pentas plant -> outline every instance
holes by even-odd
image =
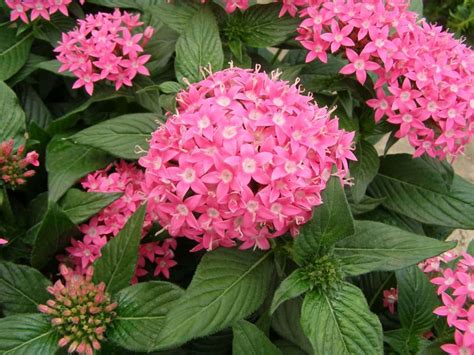
[[[251,0],[179,1],[96,0],[84,1],[0,1],[0,258],[0,354],[110,353],[321,354],[468,354],[472,352],[472,245],[466,249],[449,240],[454,229],[474,230],[474,185],[459,165],[470,167],[468,143],[472,135],[472,49],[423,17],[421,0],[304,0],[260,1]],[[389,148],[403,138],[408,140],[407,153],[393,154]],[[461,164],[449,165],[456,156]]]
[[[123,85],[132,87],[132,80],[139,74],[147,76],[151,74],[145,66],[152,56],[144,53],[143,47],[153,35],[153,27],[147,27],[144,32],[136,32],[135,29],[144,24],[139,21],[139,16],[116,9],[113,13],[99,13],[95,15],[87,15],[84,20],[78,20],[78,27],[67,33],[63,33],[61,41],[54,51],[58,53],[57,60],[62,63],[59,71],[70,71],[78,78],[73,86],[74,90],[83,86],[89,95],[93,94],[95,83],[104,80],[112,82],[118,91]]]
[[[5,0],[5,4],[11,9],[10,16],[10,21],[15,21],[19,19],[25,23],[36,20],[37,18],[41,18],[45,20],[50,21],[52,15],[59,11],[66,16],[69,14],[68,7],[74,0]],[[85,0],[78,0],[82,6],[85,2]],[[30,19],[28,17],[29,14]]]
[[[276,73],[269,75],[257,71],[230,68],[213,74],[178,94],[177,99],[178,104],[177,113],[169,117],[166,123],[153,133],[148,154],[138,161],[145,169],[144,193],[148,196],[150,213],[173,236],[185,236],[198,242],[196,249],[212,250],[219,246],[231,247],[241,240],[240,249],[257,248],[265,250],[270,248],[269,240],[289,232],[296,237],[299,226],[310,220],[312,208],[323,203],[321,195],[334,168],[342,182],[348,171],[348,160],[357,160],[351,151],[354,133],[339,129],[337,119],[331,119],[327,109],[318,107],[298,86],[279,81]]]

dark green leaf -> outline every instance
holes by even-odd
[[[70,240],[71,234],[75,229],[75,225],[61,209],[57,204],[51,201],[49,204],[48,210],[40,223],[35,230],[36,234],[34,241],[31,259],[32,266],[39,269],[43,267],[51,258],[55,256],[57,252],[66,246]]]
[[[292,343],[296,345],[306,353],[308,354],[312,354],[312,347],[308,339],[302,329],[300,322],[302,302],[302,299],[299,297],[285,302],[277,309],[272,318],[272,328],[281,336]]]
[[[369,187],[370,193],[376,197],[386,197],[382,204],[387,208],[401,214],[412,218],[423,223],[456,228],[474,229],[474,186],[458,176],[454,177],[452,186],[449,190],[445,178],[440,172],[424,159],[414,159],[406,154],[386,156],[382,161],[379,173]]]
[[[412,265],[416,264],[426,259],[440,254],[455,247],[456,243],[446,243],[430,238],[421,236],[381,223],[369,221],[355,221],[355,234],[347,238],[338,243],[335,248],[335,254],[342,259],[343,270],[348,275],[354,276],[373,271],[388,271],[397,270]]]
[[[7,317],[0,319],[0,354],[6,355],[54,354],[58,348],[59,335],[53,330],[48,317],[41,314],[24,314]]]
[[[322,194],[323,205],[314,208],[313,218],[301,228],[300,233],[294,243],[294,253],[296,261],[303,263],[309,260],[319,253],[321,248],[328,247],[354,233],[354,223],[349,206],[339,179],[333,175],[329,181],[326,188]]]
[[[251,47],[257,47],[264,48],[276,45],[291,37],[299,22],[299,20],[288,15],[280,17],[279,14],[281,8],[281,4],[269,4],[265,5],[256,5],[243,12],[236,12],[230,16],[224,30],[231,39],[236,39],[240,40],[245,44]]]
[[[380,162],[379,161],[378,154],[373,145],[365,141],[360,141],[357,145],[356,151],[357,161],[352,161],[350,164],[350,173],[354,180],[354,186],[351,187],[351,191],[353,199],[357,203],[361,202],[365,195],[368,186],[377,174]]]
[[[420,334],[431,329],[435,322],[436,316],[433,312],[439,302],[435,288],[427,277],[416,265],[396,272],[398,288],[398,312],[400,317],[400,321],[403,327],[411,334]]]
[[[184,343],[191,339],[211,334],[216,332],[247,316],[257,309],[263,302],[270,284],[272,272],[272,264],[269,253],[264,254],[259,252],[245,251],[234,249],[219,249],[205,255],[201,261],[190,285],[185,294],[174,306],[168,315],[165,326],[153,343],[151,350],[171,348]]]
[[[240,320],[232,326],[234,336],[233,341],[233,354],[238,355],[282,355],[282,353],[265,335],[258,327],[251,323],[244,320]]]
[[[4,81],[10,78],[21,69],[26,62],[27,62],[33,38],[31,33],[20,38],[17,38],[13,44],[7,48],[0,49],[0,81]],[[3,31],[16,31],[13,29],[6,28],[4,27],[0,27],[0,37],[4,36],[3,35]]]
[[[142,151],[147,150],[148,146],[147,140],[151,137],[151,133],[157,129],[157,121],[161,118],[157,114],[147,113],[140,114],[130,114],[107,120],[85,129],[74,135],[68,138],[78,144],[97,148],[109,153],[117,157],[131,160],[138,159],[139,155],[136,151],[139,146]]]
[[[310,285],[309,281],[305,278],[305,274],[302,269],[297,269],[280,284],[274,295],[273,300],[271,307],[271,314],[284,302],[299,296],[309,290],[311,285]]]
[[[63,210],[69,218],[72,221],[76,224],[80,224],[99,212],[103,209],[122,196],[122,193],[108,193],[86,192],[73,188],[69,190],[61,200],[60,204]]]
[[[61,13],[57,12],[51,16],[51,21],[42,21],[35,29],[34,34],[36,38],[43,40],[50,43],[54,47],[58,46],[58,42],[61,38],[62,33],[65,33],[73,29],[76,24],[75,20],[71,17],[65,16]]]
[[[88,173],[104,167],[113,160],[106,152],[93,147],[76,144],[67,139],[55,138],[48,145],[46,153],[46,169],[48,172],[48,178],[49,200],[56,201],[63,196],[63,194],[81,178]]]
[[[301,322],[303,329],[312,343],[313,349],[316,354],[382,354],[382,328],[377,316],[370,312],[365,298],[361,290],[349,283],[344,283],[334,295],[330,296],[313,291],[306,294],[301,311]]]
[[[20,313],[36,313],[38,304],[45,303],[49,298],[46,289],[51,283],[37,270],[23,265],[19,265],[7,262],[0,262],[0,307],[5,315],[10,315]]]
[[[351,210],[353,215],[360,215],[372,211],[382,204],[383,198],[373,198],[368,196],[364,196],[362,200],[358,203],[353,202],[349,198],[349,202]]]
[[[224,57],[223,53],[221,40],[219,36],[219,31],[216,20],[211,10],[207,7],[203,7],[194,15],[187,26],[185,31],[180,37],[176,45],[176,54],[175,67],[177,78],[181,80],[185,78],[192,82],[200,81],[203,76],[201,72],[203,67],[211,67],[214,72],[222,69]]]
[[[409,342],[410,335],[406,329],[398,329],[396,330],[388,331],[384,333],[384,342],[390,345],[390,347],[400,355],[410,355],[410,351],[408,342]]]
[[[128,286],[134,274],[138,257],[138,250],[141,237],[143,223],[146,209],[146,205],[142,205],[129,219],[118,235],[106,244],[101,251],[101,257],[94,262],[94,282],[104,282],[106,285],[106,290],[110,293],[114,293]]]
[[[49,125],[53,118],[52,114],[51,114],[41,98],[31,85],[24,85],[22,84],[17,86],[21,88],[20,99],[21,104],[25,112],[28,125],[34,122],[40,127],[44,129]]]
[[[128,350],[144,352],[148,350],[150,340],[159,333],[164,324],[166,316],[175,301],[184,293],[182,289],[170,283],[155,281],[150,282],[140,283],[126,288],[117,293],[114,299],[118,302],[117,316],[107,334],[107,339]]]
[[[28,58],[26,62],[22,68],[11,78],[8,81],[9,87],[13,87],[25,79],[30,75],[37,70],[37,66],[42,62],[47,61],[48,58],[32,53],[30,53]]]
[[[59,71],[61,64],[58,60],[51,60],[49,61],[45,61],[38,64],[37,63],[37,68],[40,69],[59,75],[67,77],[75,78],[76,76],[70,72],[68,71],[63,72],[59,72]]]
[[[5,83],[0,81],[0,142],[12,138],[17,140],[17,143],[23,142],[24,138],[23,137],[26,127],[25,118],[25,114],[21,107],[15,94]]]
[[[172,81],[166,81],[168,82],[161,83],[159,86],[160,91],[166,94],[174,94],[179,92],[182,88],[180,84],[176,82]]]
[[[201,7],[198,3],[180,0],[169,3],[164,3],[160,5],[146,7],[148,11],[157,16],[161,21],[174,30],[182,34],[186,32],[194,15],[198,12]]]
[[[420,16],[418,17],[423,17],[423,0],[411,0],[410,2],[409,11],[412,11],[418,14]]]

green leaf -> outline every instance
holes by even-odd
[[[7,140],[12,138],[16,140],[16,143],[20,143],[24,141],[23,135],[26,129],[25,114],[19,104],[18,99],[15,94],[4,82],[0,81],[0,142]]]
[[[38,270],[29,267],[8,262],[0,262],[0,307],[5,315],[11,315],[19,313],[36,313],[38,304],[45,303],[49,298],[46,288],[51,284]]]
[[[408,9],[410,11],[412,11],[418,14],[420,16],[418,17],[423,17],[423,0],[411,0],[410,3],[410,5]]]
[[[121,116],[107,120],[85,129],[74,135],[68,138],[76,144],[97,148],[109,153],[114,156],[120,158],[135,160],[140,157],[136,151],[138,145],[143,151],[148,149],[148,145],[147,140],[151,137],[151,133],[157,129],[157,121],[161,118],[157,114],[147,113],[131,114]]]
[[[86,192],[73,188],[68,190],[64,197],[61,199],[60,204],[63,210],[72,222],[76,224],[80,224],[99,212],[122,196],[122,193],[108,193]]]
[[[302,263],[309,260],[319,253],[321,248],[330,247],[338,241],[347,237],[354,233],[354,223],[349,206],[339,179],[333,175],[329,181],[326,188],[322,194],[323,205],[314,208],[313,218],[301,228],[300,233],[294,243],[294,255],[297,262]]]
[[[51,60],[49,61],[45,61],[37,64],[37,68],[40,69],[50,72],[57,75],[74,78],[76,77],[75,75],[68,71],[63,72],[59,72],[60,66],[61,68],[61,63],[57,60]]]
[[[305,277],[305,272],[301,269],[297,269],[289,276],[283,281],[275,292],[272,303],[270,312],[274,313],[277,308],[284,302],[299,296],[309,290],[311,286],[309,282]]]
[[[168,81],[161,83],[159,86],[160,91],[166,94],[175,94],[179,92],[182,88],[180,84],[176,82],[172,81]]]
[[[7,49],[0,51],[0,81],[4,81],[10,78],[21,69],[26,62],[27,62],[33,38],[31,33],[19,39],[17,39],[13,45]]]
[[[3,355],[18,355],[41,354],[54,354],[58,348],[59,335],[53,330],[48,316],[40,314],[21,314],[0,319],[0,353]]]
[[[279,17],[279,13],[281,8],[281,4],[269,4],[265,5],[260,5],[252,6],[247,10],[243,12],[237,11],[229,17],[224,29],[228,36],[232,40],[240,40],[245,44],[251,47],[264,48],[273,46],[285,41],[292,36],[299,22],[298,19],[287,15]]]
[[[185,31],[178,40],[176,46],[176,54],[175,67],[177,78],[181,81],[184,77],[193,83],[202,79],[201,68],[210,66],[214,72],[221,70],[223,66],[224,57],[221,40],[219,36],[219,31],[216,20],[211,10],[207,7],[202,7],[192,18],[186,27]]]
[[[52,115],[37,92],[33,88],[31,85],[21,83],[23,84],[17,85],[21,90],[19,98],[22,106],[25,112],[27,121],[29,126],[33,122],[35,122],[39,128],[45,129],[53,119]]]
[[[310,340],[316,354],[383,354],[382,333],[382,328],[377,316],[370,312],[365,298],[360,289],[350,283],[344,283],[335,295],[331,296],[313,291],[306,294],[301,311],[301,322],[303,329]]]
[[[141,237],[143,223],[146,209],[146,205],[142,205],[129,219],[118,235],[106,244],[101,251],[101,257],[94,262],[94,274],[93,279],[95,283],[104,282],[106,285],[106,290],[110,293],[114,293],[128,286],[134,274],[136,265],[138,258],[138,250]]]
[[[403,329],[398,329],[390,331],[384,332],[384,342],[388,344],[396,352],[401,355],[409,355],[410,353],[409,346],[408,342],[409,342],[410,335],[407,330],[402,328]]]
[[[39,269],[45,266],[50,259],[55,256],[57,252],[66,246],[70,240],[71,234],[76,228],[74,224],[55,202],[50,201],[48,209],[45,215],[35,231],[37,231],[32,250],[31,261],[32,266]]]
[[[128,350],[135,351],[148,351],[150,340],[159,333],[164,324],[166,316],[173,304],[184,293],[182,289],[171,283],[156,281],[137,284],[123,289],[115,295],[114,299],[118,302],[117,316],[114,320],[110,329],[107,334],[107,339]]]
[[[35,28],[34,34],[36,38],[43,40],[50,43],[54,47],[56,47],[61,38],[62,33],[66,33],[73,29],[77,22],[71,17],[65,16],[61,13],[57,12],[51,16],[51,21],[43,21],[37,26]]]
[[[282,355],[282,353],[265,335],[256,325],[244,320],[240,320],[232,326],[234,336],[233,340],[232,353],[236,355]]]
[[[382,204],[383,198],[373,198],[368,196],[364,196],[362,200],[358,203],[355,203],[349,199],[349,203],[350,205],[351,211],[354,216],[364,214],[368,212],[372,211]]]
[[[280,305],[272,317],[272,329],[285,339],[296,345],[307,354],[312,354],[312,346],[303,331],[300,323],[301,313],[302,299],[300,297],[287,301]]]
[[[351,187],[351,191],[354,202],[358,203],[361,202],[365,195],[368,186],[377,174],[380,162],[377,152],[373,145],[365,141],[360,141],[357,145],[355,154],[358,160],[350,162],[350,173],[354,180],[355,185]]]
[[[178,346],[194,338],[205,336],[216,332],[249,315],[257,309],[263,302],[270,284],[271,276],[273,271],[269,253],[265,253],[222,248],[206,254],[202,259],[198,267],[191,283],[186,292],[173,307],[167,317],[166,323],[162,331],[154,341],[150,350],[165,349]]]
[[[414,159],[408,154],[389,155],[382,160],[379,173],[369,187],[369,192],[375,197],[386,197],[382,203],[384,207],[423,223],[463,229],[474,229],[474,186],[458,176],[454,177],[452,186],[448,188],[444,175],[430,163],[423,159]]]
[[[471,255],[474,255],[474,240],[472,240],[469,244],[467,249],[466,252]]]
[[[13,87],[25,79],[30,75],[37,70],[37,66],[41,63],[47,60],[49,58],[32,53],[30,53],[28,58],[26,62],[20,70],[11,78],[8,81],[9,87]]]
[[[153,113],[158,114],[162,114],[162,109],[159,103],[159,89],[158,85],[155,85],[153,81],[149,77],[142,76],[135,79],[133,84],[135,92],[135,101],[144,108]]]
[[[48,179],[49,199],[52,201],[58,201],[68,189],[72,186],[81,178],[90,172],[103,168],[113,160],[106,152],[93,147],[76,144],[67,139],[55,138],[48,144],[46,152],[46,169],[48,173]]]
[[[402,327],[406,329],[410,334],[420,334],[431,329],[435,322],[436,316],[432,311],[439,303],[435,288],[430,282],[427,276],[415,265],[396,272],[398,288],[398,311]]]
[[[202,7],[199,3],[191,2],[184,0],[178,0],[171,3],[165,3],[160,5],[152,6],[147,7],[147,11],[158,17],[160,20],[175,31],[181,34],[185,33],[189,27],[191,21],[193,17]]]
[[[426,259],[440,254],[455,247],[455,242],[446,243],[430,238],[417,235],[392,226],[376,222],[368,221],[355,221],[355,234],[343,240],[336,245],[334,252],[341,260],[345,274],[349,276],[353,276],[375,271],[391,271],[401,269],[408,266],[416,264]]]

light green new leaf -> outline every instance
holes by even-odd
[[[75,143],[100,149],[116,157],[132,160],[138,159],[139,155],[136,151],[139,146],[142,151],[147,150],[148,146],[147,140],[151,137],[151,133],[157,128],[157,121],[161,118],[157,114],[147,113],[141,113],[139,114],[130,114],[121,116],[107,120],[87,128],[68,138]]]
[[[312,345],[315,354],[332,354],[336,355],[343,354],[383,354],[382,328],[378,317],[370,311],[362,291],[352,284],[344,283],[338,291],[331,296],[314,291],[307,293],[304,300],[301,313],[301,324]]]
[[[0,354],[5,355],[20,355],[43,354],[54,354],[59,347],[58,344],[59,336],[52,328],[49,317],[42,314],[21,314],[0,319]]]
[[[103,168],[114,159],[106,153],[99,149],[92,147],[73,143],[72,141],[59,138],[55,138],[48,144],[46,152],[46,169],[48,173],[48,181],[49,199],[52,201],[58,201],[68,189],[72,186],[81,178],[90,172]]]
[[[107,334],[107,339],[128,350],[144,352],[148,350],[150,340],[158,334],[163,326],[165,321],[166,315],[170,310],[175,302],[181,297],[184,291],[175,285],[171,283],[156,281],[137,284],[123,289],[115,295],[114,299],[119,305],[116,311],[118,315],[114,320],[110,329]]]
[[[233,339],[232,353],[235,355],[282,355],[282,353],[265,335],[256,325],[244,320],[240,320],[232,326],[234,338]]]
[[[93,279],[95,283],[104,282],[106,285],[106,290],[112,294],[128,286],[134,274],[138,257],[138,251],[146,208],[146,205],[142,205],[128,220],[117,236],[107,243],[101,250],[101,257],[96,260],[94,264],[94,274]]]
[[[179,38],[176,45],[176,54],[175,67],[177,78],[181,80],[185,78],[192,82],[196,82],[202,80],[201,68],[210,66],[214,72],[221,70],[223,66],[224,56],[217,22],[211,10],[207,7],[202,7],[194,15],[186,27],[185,31]]]
[[[186,292],[173,307],[168,315],[164,328],[154,341],[150,350],[166,349],[178,346],[192,339],[212,334],[227,327],[236,321],[245,318],[253,312],[263,303],[269,287],[273,268],[270,259],[270,253],[265,253],[222,248],[206,254],[201,261],[191,283]]]
[[[305,277],[305,272],[301,269],[297,269],[290,275],[286,279],[282,281],[278,288],[275,292],[272,303],[270,312],[274,313],[277,308],[284,302],[299,296],[309,290],[311,286],[309,282]]]
[[[45,289],[51,284],[38,270],[26,266],[7,262],[0,262],[0,308],[6,316],[21,313],[35,313],[39,304],[44,303],[49,299],[49,295]]]
[[[436,316],[433,311],[439,303],[439,300],[434,285],[431,284],[427,276],[415,265],[396,272],[398,291],[398,311],[401,323],[403,328],[413,335],[421,334],[430,329],[435,324]]]
[[[474,229],[474,185],[455,175],[451,186],[447,185],[446,174],[442,172],[432,164],[421,158],[413,159],[409,154],[400,154],[398,155],[390,155],[383,159],[378,174],[369,187],[369,191],[374,197],[385,198],[382,203],[384,207],[423,223],[463,229]]]
[[[451,242],[447,243],[430,238],[421,236],[398,228],[381,223],[369,221],[355,221],[355,234],[343,240],[336,245],[334,252],[341,260],[345,274],[349,276],[353,276],[375,271],[391,271],[401,269],[408,266],[416,264],[428,258],[438,255],[455,247],[455,243]]]
[[[122,193],[108,193],[86,192],[73,188],[68,190],[64,197],[60,200],[60,205],[70,220],[76,224],[80,224],[99,212],[103,209],[122,196]]]
[[[322,194],[323,204],[315,208],[312,219],[302,227],[299,234],[294,243],[294,255],[297,262],[301,264],[313,258],[319,253],[321,248],[329,247],[354,233],[354,223],[350,209],[344,191],[338,178],[334,176],[329,181],[326,188]]]

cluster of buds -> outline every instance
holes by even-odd
[[[28,152],[24,157],[25,150],[25,146],[22,144],[14,154],[14,142],[12,138],[10,140],[0,143],[0,180],[9,187],[13,188],[26,183],[26,178],[33,176],[36,172],[33,170],[27,170],[28,165],[39,166],[38,153],[35,151]]]
[[[72,2],[72,0],[6,0],[5,3],[11,9],[10,16],[10,20],[13,21],[20,19],[25,23],[29,23],[28,15],[29,13],[31,22],[40,17],[50,22],[50,16],[58,11],[68,17],[68,7]],[[80,0],[81,5],[84,4],[85,0]]]
[[[85,276],[75,273],[64,265],[60,265],[60,271],[65,281],[65,284],[60,280],[48,288],[48,292],[53,295],[55,299],[48,300],[46,305],[38,305],[39,311],[50,316],[52,325],[62,336],[58,344],[62,347],[68,346],[68,352],[72,352],[76,351],[80,354],[92,354],[101,348],[100,341],[104,339],[104,334],[110,324],[116,315],[114,311],[117,307],[117,303],[112,302],[110,297],[105,291],[105,284],[102,282],[96,286],[92,281],[93,269],[91,267],[87,269]]]
[[[153,34],[153,27],[147,27],[143,33],[136,33],[135,29],[143,25],[139,20],[139,15],[133,15],[116,9],[113,14],[100,12],[94,15],[87,15],[85,19],[78,20],[78,27],[67,33],[62,33],[62,39],[55,51],[59,53],[56,59],[63,64],[58,71],[62,72],[68,70],[74,74],[78,79],[73,86],[74,90],[83,86],[88,94],[92,95],[95,83],[102,80],[106,80],[115,84],[116,91],[120,89],[123,85],[132,86],[132,81],[137,74],[150,75],[148,70],[144,65],[152,56],[148,54],[143,54],[145,45]]]
[[[332,256],[325,255],[320,258],[318,258],[304,267],[304,273],[306,278],[310,285],[310,289],[315,289],[319,291],[328,292],[332,290],[337,289],[343,279],[343,273],[340,260]]]

